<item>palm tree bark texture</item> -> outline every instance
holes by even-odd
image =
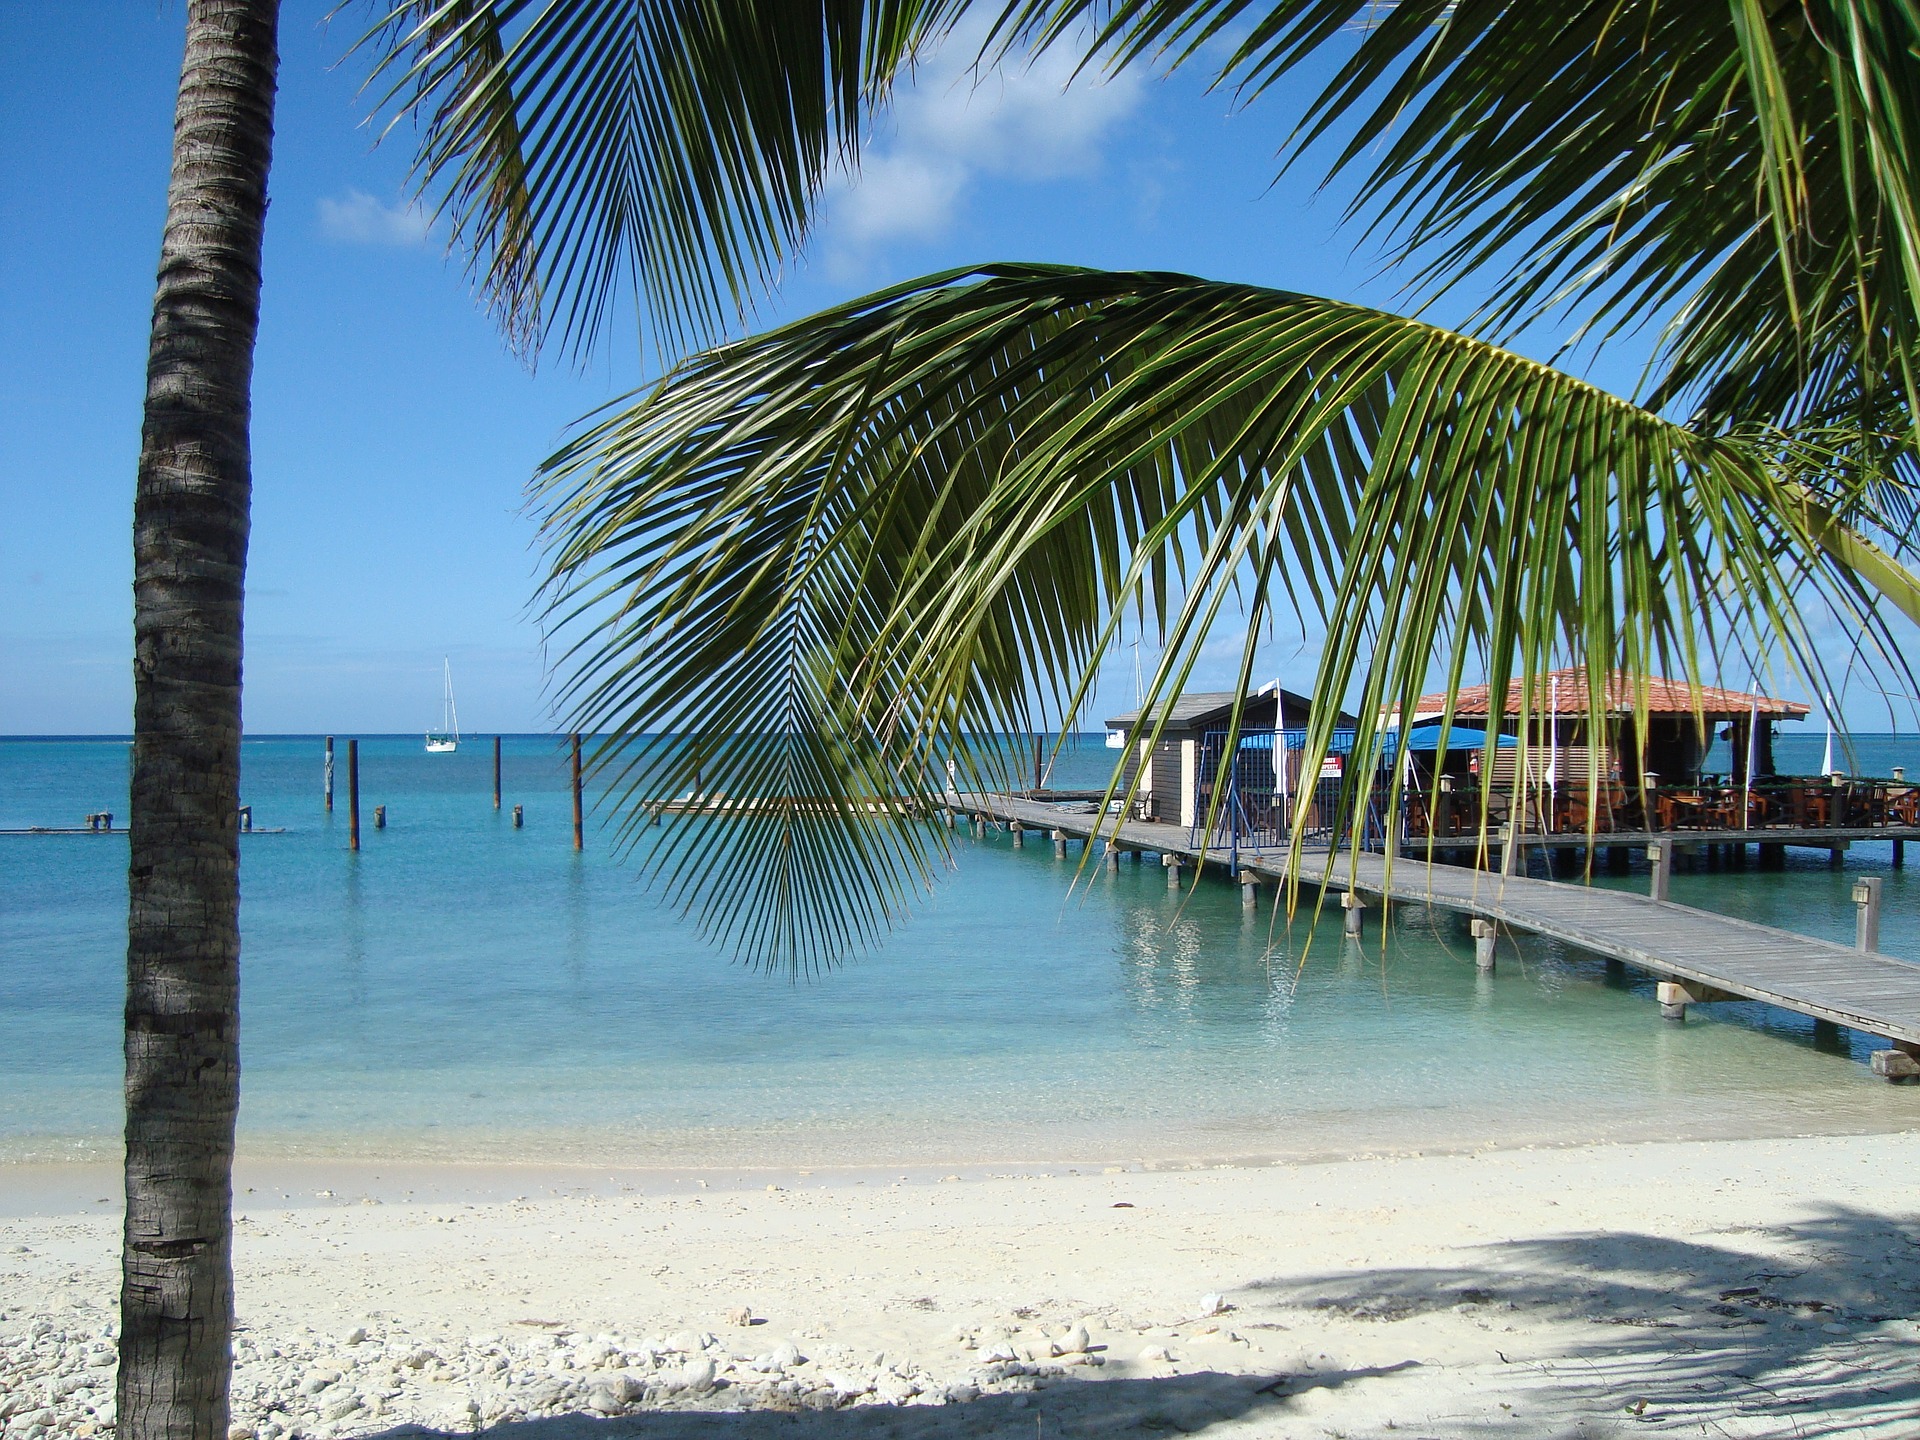
[[[261,291],[261,260],[276,83],[278,0],[190,0],[176,114],[167,211],[154,307],[135,511],[135,697],[129,885],[124,1236],[118,1412],[122,1440],[226,1440],[232,1323],[231,1174],[239,1078],[238,779],[241,726],[242,605],[250,503],[250,388]]]

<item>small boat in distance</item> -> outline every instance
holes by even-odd
[[[428,732],[425,736],[425,748],[428,753],[451,753],[457,751],[459,740],[458,726],[450,668],[450,661],[443,658],[445,687],[442,730],[435,732]]]

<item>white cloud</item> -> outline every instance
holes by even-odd
[[[970,187],[981,177],[1033,182],[1089,173],[1100,167],[1104,140],[1138,107],[1145,83],[1135,70],[1109,80],[1091,73],[1074,78],[1075,48],[1065,44],[1036,57],[1020,57],[982,76],[971,67],[980,47],[977,33],[956,33],[897,90],[882,133],[866,150],[859,169],[829,203],[826,240],[841,251],[838,261],[888,240],[934,238],[952,226]]]
[[[343,198],[323,197],[317,202],[321,231],[328,238],[340,243],[404,247],[421,245],[426,241],[430,227],[428,216],[417,204],[387,204],[374,196],[356,188],[350,189]]]

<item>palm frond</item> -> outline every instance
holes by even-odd
[[[1436,670],[1457,679],[1472,659],[1497,687],[1556,658],[1698,675],[1739,635],[1781,636],[1807,664],[1798,598],[1814,593],[1872,623],[1878,594],[1920,619],[1920,584],[1837,516],[1856,501],[1846,472],[1781,434],[1703,435],[1483,342],[1347,303],[1175,275],[1003,265],[936,276],[694,358],[655,390],[618,406],[546,467],[553,615],[576,726],[615,737],[598,758],[654,871],[713,928],[755,958],[803,966],[875,937],[938,870],[944,838],[929,816],[951,758],[970,782],[992,780],[992,734],[1028,728],[1037,706],[1069,727],[1124,622],[1148,623],[1165,637],[1148,704],[1185,686],[1219,621],[1243,613],[1242,677],[1275,610],[1303,609],[1326,627],[1309,766],[1327,746],[1337,702],[1354,702],[1365,746],[1377,746],[1383,710],[1408,707]],[[643,817],[689,784],[697,754],[703,784],[740,800],[739,817],[685,820],[649,840]],[[680,746],[632,742],[671,729]]]
[[[421,124],[416,182],[444,216],[509,337],[529,352],[553,335],[576,354],[594,343],[624,298],[640,300],[672,353],[720,334],[796,254],[834,164],[856,159],[865,121],[920,45],[946,31],[965,0],[539,0],[409,0],[393,6],[363,43],[375,54],[382,109]]]
[[[1331,173],[1365,168],[1356,205],[1418,265],[1414,288],[1433,294],[1490,270],[1505,276],[1475,325],[1496,340],[1542,318],[1566,313],[1596,341],[1671,314],[1648,403],[1657,410],[1683,398],[1704,426],[1794,425],[1812,413],[1833,417],[1846,397],[1865,408],[1860,427],[1914,441],[1920,275],[1920,9],[1908,0],[1717,0],[1581,0],[1551,5],[1465,0],[1018,0],[1003,23],[1004,33],[1058,41],[1092,19],[1108,64],[1206,61],[1245,98],[1261,95],[1355,30],[1348,58],[1309,106],[1289,143],[1288,165],[1314,140],[1337,138]]]

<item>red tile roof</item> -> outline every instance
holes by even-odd
[[[1644,682],[1647,708],[1651,714],[1692,715],[1697,706],[1707,719],[1729,720],[1748,716],[1757,705],[1759,715],[1779,719],[1803,719],[1811,712],[1807,704],[1712,686],[1690,687],[1686,682],[1646,676]],[[1536,714],[1548,711],[1557,687],[1563,714],[1583,710],[1587,702],[1587,681],[1585,667],[1567,667],[1537,678],[1534,705]],[[1635,704],[1636,678],[1617,670],[1604,681],[1604,703],[1609,710],[1629,714]],[[1485,684],[1460,689],[1453,713],[1460,718],[1486,718],[1489,713],[1489,687]],[[1443,691],[1421,697],[1416,706],[1416,719],[1443,713],[1446,697]],[[1517,678],[1508,687],[1504,716],[1518,716],[1522,684]]]

